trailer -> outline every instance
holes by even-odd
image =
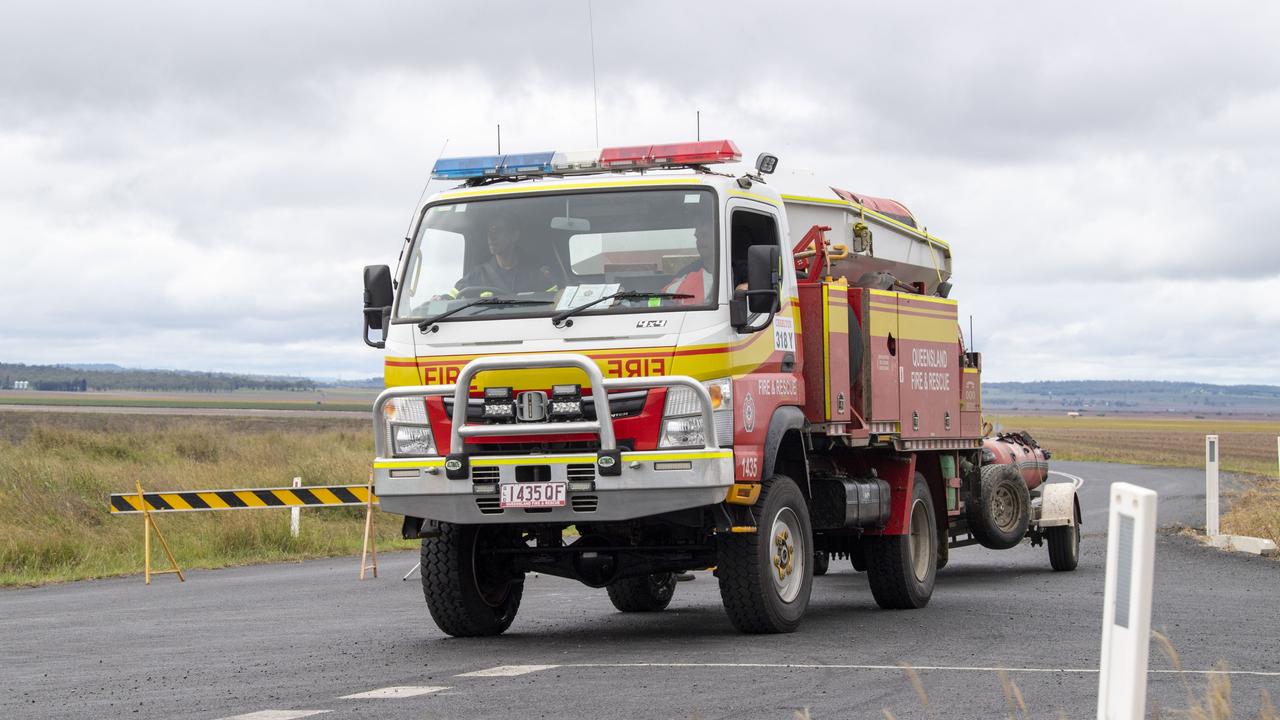
[[[678,573],[713,567],[728,618],[741,632],[789,632],[799,627],[815,577],[834,556],[865,572],[877,604],[885,608],[923,608],[951,549],[974,543],[997,549],[1044,542],[1055,570],[1075,569],[1081,520],[1071,483],[1048,483],[1048,455],[1028,434],[989,437],[981,409],[981,355],[966,346],[951,285],[951,247],[923,229],[903,204],[844,191],[789,193],[766,182],[778,159],[766,153],[741,175],[723,172],[742,155],[730,140],[439,160],[432,175],[461,183],[430,198],[419,211],[398,265],[365,267],[364,342],[385,351],[386,389],[374,403],[375,483],[382,510],[403,515],[403,537],[422,539],[423,592],[439,628],[456,637],[501,634],[517,615],[526,573],[541,571],[605,589],[620,612],[658,611],[670,604]]]

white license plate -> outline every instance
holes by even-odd
[[[542,483],[513,483],[500,485],[500,507],[505,508],[526,508],[561,507],[566,504],[566,483],[544,482]]]

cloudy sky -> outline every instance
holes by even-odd
[[[793,176],[901,200],[955,249],[955,296],[974,320],[988,380],[1108,378],[1280,384],[1280,4],[1259,2],[886,3],[593,2],[601,145],[690,140],[699,109],[704,137],[734,138],[748,158],[772,150]],[[508,151],[595,146],[587,1],[321,4],[314,2],[8,2],[0,31],[0,362],[111,362],[132,366],[358,377],[380,374],[381,357],[358,340],[361,266],[394,261],[429,168],[447,139],[449,155],[490,152],[497,122]]]

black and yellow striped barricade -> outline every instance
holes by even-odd
[[[153,513],[322,507],[361,506],[366,507],[365,539],[361,562],[360,578],[364,579],[365,571],[371,567],[377,577],[376,548],[372,548],[373,564],[367,567],[366,560],[372,545],[372,508],[379,502],[373,492],[372,479],[366,485],[346,485],[163,492],[145,492],[138,482],[135,493],[114,493],[109,496],[109,508],[112,515],[139,514],[144,515],[144,564],[145,582],[149,585],[152,574],[176,573],[180,580],[186,580],[152,517]],[[169,559],[172,570],[151,571],[150,536],[154,531]]]

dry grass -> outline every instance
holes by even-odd
[[[132,490],[135,478],[147,489],[167,490],[289,486],[292,476],[302,476],[306,485],[355,484],[366,482],[373,444],[364,420],[157,417],[90,414],[50,415],[0,412],[0,585],[33,584],[140,572],[142,561],[141,517],[108,515],[107,494]],[[254,510],[156,515],[158,522],[183,567],[216,567],[234,564],[358,553],[364,528],[362,508],[304,510],[299,538],[289,536],[289,513],[282,510]],[[400,527],[395,516],[377,514],[378,535],[386,547]]]

